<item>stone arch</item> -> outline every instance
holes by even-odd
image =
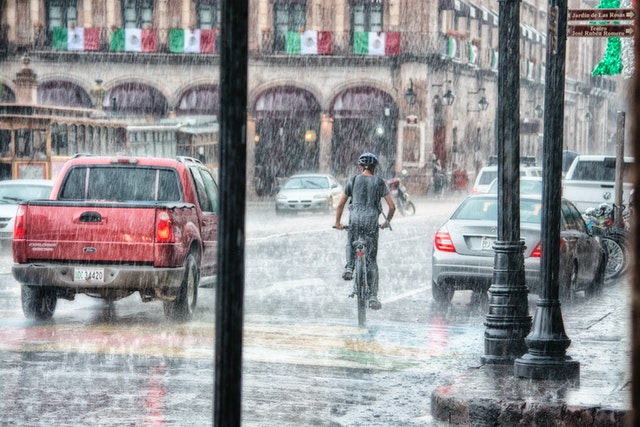
[[[177,97],[174,110],[177,115],[214,115],[218,116],[220,108],[219,99],[218,85],[211,83],[201,83],[184,89]]]
[[[16,101],[16,96],[14,90],[9,86],[3,82],[1,83],[0,84],[0,103],[15,103]]]
[[[378,173],[384,177],[393,175],[395,171],[397,121],[398,117],[398,107],[392,95],[376,87],[365,85],[359,85],[346,88],[334,96],[330,110],[330,114],[333,119],[333,129],[331,153],[332,157],[330,167],[335,175],[347,177],[357,172],[355,160],[363,152],[372,152],[378,155],[380,162]]]
[[[319,146],[317,137],[320,133],[321,107],[315,96],[307,90],[291,85],[269,87],[256,95],[252,108],[256,123],[254,184],[257,194],[262,195],[274,192],[280,179],[302,171],[317,171],[319,167]]]
[[[161,117],[166,115],[168,111],[168,103],[167,98],[163,92],[156,88],[145,83],[137,82],[124,82],[110,86],[103,102],[103,108],[118,113],[126,113],[139,116],[142,115],[146,116]]]
[[[93,104],[91,97],[83,87],[76,83],[66,80],[49,79],[38,84],[37,93],[38,104],[45,105],[51,105],[78,108],[92,108]]]

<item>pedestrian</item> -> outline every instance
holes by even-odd
[[[444,175],[442,166],[440,160],[435,153],[432,153],[432,171],[434,187],[434,192],[436,196],[442,196],[444,189]]]
[[[395,212],[395,205],[391,197],[389,189],[384,180],[375,174],[378,158],[373,153],[364,153],[357,159],[359,173],[351,178],[347,183],[337,208],[334,228],[344,229],[341,219],[345,206],[349,200],[349,218],[348,239],[346,247],[346,263],[342,278],[346,280],[352,280],[355,261],[355,255],[352,243],[359,236],[364,238],[366,246],[366,253],[367,277],[370,288],[369,308],[378,310],[382,307],[377,297],[378,289],[378,279],[377,256],[379,228],[388,228]],[[388,211],[383,224],[379,224],[379,215],[384,214],[381,202],[383,198],[388,205]]]

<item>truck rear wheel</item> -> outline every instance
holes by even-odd
[[[21,291],[22,307],[24,315],[29,319],[44,320],[50,319],[54,314],[57,303],[57,297],[54,290],[36,286],[21,285]]]
[[[174,301],[164,301],[164,311],[166,316],[176,321],[188,321],[192,318],[197,302],[197,292],[199,284],[199,277],[200,275],[197,261],[193,253],[189,253],[185,261],[185,273],[178,293]]]

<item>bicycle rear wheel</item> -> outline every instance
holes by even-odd
[[[358,321],[358,326],[362,328],[366,327],[367,292],[366,277],[366,267],[362,256],[356,257],[355,272],[355,281],[357,301]]]

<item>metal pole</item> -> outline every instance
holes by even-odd
[[[616,165],[615,188],[615,202],[616,208],[614,211],[614,225],[619,228],[624,228],[624,223],[622,215],[623,191],[623,181],[625,164],[624,161],[624,139],[625,117],[625,112],[621,111],[617,111],[617,127],[616,150]]]
[[[519,175],[520,151],[519,128],[519,101],[520,81],[519,68],[520,18],[520,0],[500,0],[499,5],[499,52],[496,145],[498,160],[498,221],[497,240],[493,247],[495,252],[494,271],[490,289],[489,310],[485,323],[485,353],[481,360],[487,364],[512,364],[514,360],[526,351],[524,338],[529,332],[532,320],[528,314],[528,291],[525,285],[524,270],[523,243],[520,239],[520,206]]]
[[[579,363],[566,356],[566,350],[571,342],[565,333],[559,299],[559,270],[561,195],[565,65],[567,14],[567,0],[551,0],[549,4],[548,19],[548,36],[544,120],[543,157],[542,231],[541,286],[531,334],[525,340],[528,347],[528,353],[515,361],[514,370],[516,376],[533,379],[579,379]]]
[[[244,286],[244,272],[246,176],[246,146],[248,43],[248,0],[221,0],[220,87],[220,197],[219,233],[218,250],[218,276],[216,296],[214,411],[213,416],[215,426],[241,426],[242,342]]]

